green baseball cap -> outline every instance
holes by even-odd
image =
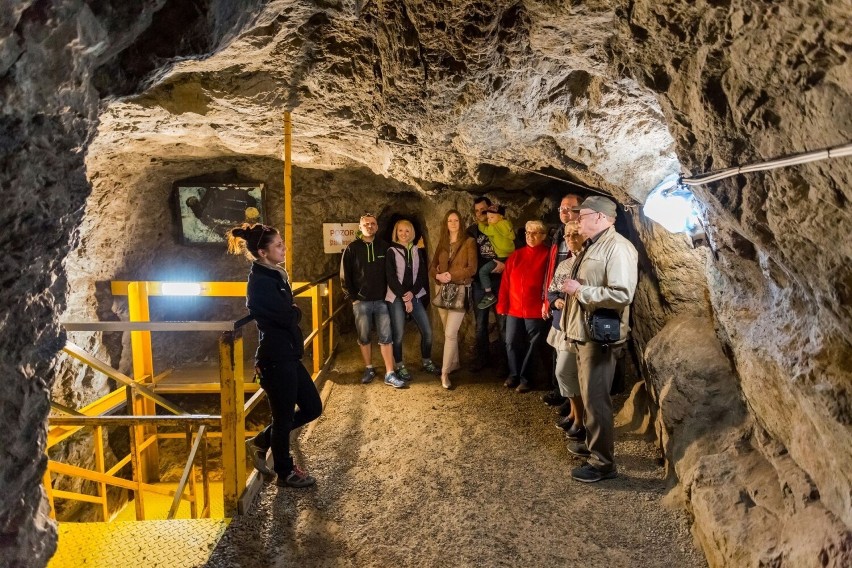
[[[574,211],[579,211],[582,209],[590,209],[596,212],[602,213],[611,217],[616,217],[616,203],[612,200],[603,196],[589,196],[580,205],[571,209]]]

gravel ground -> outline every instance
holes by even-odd
[[[264,486],[250,513],[233,520],[206,567],[297,566],[301,567],[476,566],[690,567],[707,565],[693,543],[686,514],[663,504],[667,486],[653,446],[637,434],[618,432],[616,450],[620,477],[591,485],[571,481],[569,471],[583,462],[568,455],[562,435],[554,426],[556,413],[541,402],[542,391],[521,395],[503,388],[501,378],[488,373],[452,375],[458,388],[445,392],[438,379],[417,371],[410,388],[396,390],[377,380],[366,386],[359,383],[361,365],[355,350],[346,350],[328,377],[333,385],[323,416],[295,448],[297,459],[319,480],[314,488],[298,490]]]

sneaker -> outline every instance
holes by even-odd
[[[558,407],[558,414],[563,417],[571,416],[572,410],[571,405],[569,400],[568,399]]]
[[[395,372],[398,378],[406,382],[409,382],[413,379],[410,373],[404,365],[399,366]]]
[[[515,389],[517,393],[525,393],[529,392],[533,389],[532,388],[528,381],[524,380],[521,380],[517,387]]]
[[[434,375],[440,375],[441,371],[430,358],[423,363],[422,368],[424,372]]]
[[[390,372],[385,375],[384,384],[392,386],[395,388],[402,388],[406,386],[406,383],[397,376],[395,372]]]
[[[616,466],[613,466],[611,470],[607,471],[602,470],[588,463],[580,467],[573,469],[570,476],[575,480],[587,483],[592,483],[607,479],[612,479],[618,476]]]
[[[488,292],[484,296],[477,305],[478,310],[485,310],[493,305],[497,302],[497,298],[494,293]]]
[[[310,475],[298,466],[294,464],[292,471],[285,477],[279,476],[276,485],[282,487],[304,488],[315,484],[316,482],[315,478]]]
[[[371,383],[375,376],[376,376],[376,372],[374,368],[370,367],[365,369],[363,376],[362,374],[361,383],[366,384]]]
[[[571,429],[565,431],[566,439],[581,442],[585,442],[587,433],[586,429],[582,426],[578,426],[574,425]]]
[[[563,417],[556,421],[556,427],[566,433],[573,429],[574,425],[574,421],[572,417]]]
[[[245,442],[247,454],[251,457],[255,469],[261,473],[267,475],[272,475],[275,473],[267,466],[266,458],[267,450],[260,447],[255,444],[255,438],[248,438]]]
[[[575,456],[584,457],[589,457],[591,453],[585,443],[586,442],[582,442],[572,441],[567,444],[567,448],[568,452]]]
[[[504,382],[504,386],[510,389],[514,389],[515,388],[520,384],[520,380],[516,377],[512,376],[509,376]]]
[[[542,400],[546,405],[551,406],[558,406],[563,404],[567,399],[560,394],[558,390],[554,390],[549,392],[542,396]]]

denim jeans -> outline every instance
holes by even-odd
[[[393,353],[395,364],[403,363],[402,345],[405,325],[405,307],[401,298],[396,298],[393,303],[388,303],[393,340]],[[425,306],[419,298],[413,298],[412,303],[413,309],[411,313],[413,319],[420,332],[421,339],[420,343],[422,359],[430,359],[432,350],[432,329]]]
[[[496,305],[483,310],[478,309],[477,305],[481,301],[485,294],[482,284],[474,280],[472,287],[473,302],[472,300],[475,322],[475,342],[476,356],[481,359],[488,361],[489,357],[489,348],[490,344],[489,335],[489,315],[494,310],[497,321],[501,341],[505,336],[505,317],[496,314]],[[501,274],[491,273],[492,289],[492,293],[498,295],[501,278]]]
[[[540,318],[519,318],[512,316],[506,316],[506,350],[510,375],[519,379],[523,383],[529,383],[529,374],[531,366],[537,352],[539,344],[545,336],[544,331],[548,323]],[[525,349],[523,344],[525,338],[528,342]]]
[[[255,437],[255,444],[262,449],[272,448],[275,472],[283,477],[289,475],[293,468],[293,460],[290,454],[289,436],[291,431],[319,417],[322,411],[322,402],[313,381],[301,361],[258,361],[257,366],[260,376],[261,385],[266,393],[273,421]]]
[[[355,318],[355,323],[358,335],[358,342],[361,346],[370,344],[370,333],[373,323],[375,325],[378,337],[378,344],[385,345],[392,343],[392,337],[390,319],[388,309],[388,303],[383,300],[375,301],[360,301],[352,305]]]

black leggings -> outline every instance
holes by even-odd
[[[300,361],[258,361],[257,366],[260,376],[261,385],[266,393],[273,421],[255,437],[255,444],[261,448],[272,448],[275,472],[283,476],[289,475],[293,468],[293,460],[290,454],[289,436],[291,431],[319,417],[322,411],[322,403],[318,392],[308,372]]]

